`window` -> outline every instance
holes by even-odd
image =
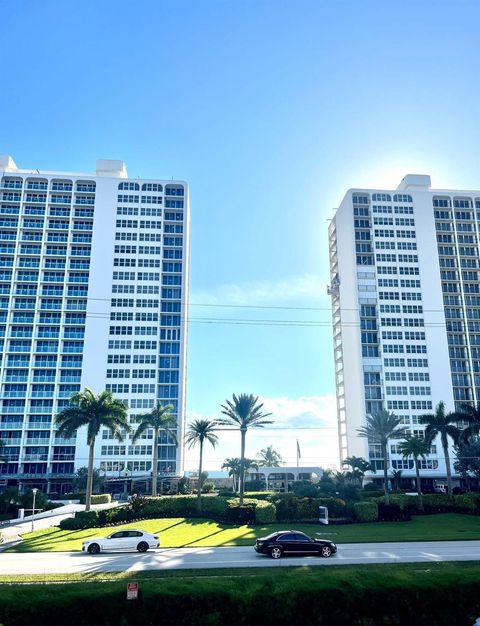
[[[132,182],[123,182],[118,185],[118,189],[120,190],[131,191],[136,191],[140,190],[139,184]]]
[[[155,183],[143,183],[141,189],[143,191],[147,191],[162,192],[163,189],[161,184]]]

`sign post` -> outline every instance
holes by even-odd
[[[138,598],[139,584],[136,582],[129,582],[131,583],[127,583],[127,600],[137,600]]]

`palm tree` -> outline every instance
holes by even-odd
[[[357,429],[358,436],[367,437],[370,443],[376,444],[380,444],[383,458],[384,487],[385,503],[389,505],[388,484],[388,465],[389,461],[388,452],[388,441],[391,439],[400,439],[404,437],[408,434],[408,429],[399,426],[401,420],[394,413],[383,410],[375,414],[366,416],[366,425]]]
[[[229,476],[231,476],[233,480],[233,490],[236,494],[237,491],[239,479],[241,471],[241,459],[237,457],[233,458],[229,458],[225,459],[224,463],[222,464],[221,469],[225,469],[229,470],[228,472]]]
[[[154,430],[153,443],[152,474],[152,496],[157,496],[158,465],[158,451],[160,432],[163,429],[169,437],[174,441],[175,445],[178,445],[177,434],[176,436],[177,421],[175,416],[171,412],[174,406],[170,405],[163,405],[158,401],[156,405],[149,413],[142,414],[137,417],[139,423],[132,437],[132,443],[136,443],[140,437],[150,429]]]
[[[283,464],[283,460],[281,456],[278,452],[274,450],[272,445],[271,445],[264,449],[263,449],[256,455],[258,459],[258,466],[271,467],[278,467]]]
[[[457,424],[460,418],[458,413],[449,412],[445,413],[445,402],[439,402],[435,409],[435,413],[420,416],[419,422],[426,425],[425,434],[425,440],[431,445],[436,436],[440,435],[443,450],[445,459],[447,478],[448,493],[452,493],[451,469],[450,464],[449,445],[448,438],[450,437],[455,445],[458,442],[461,431]]]
[[[258,472],[259,467],[258,462],[254,459],[244,458],[243,466],[245,478],[247,478],[250,470],[254,470]]]
[[[239,427],[241,435],[241,462],[240,481],[239,504],[243,505],[244,494],[245,472],[244,464],[245,460],[245,441],[248,428],[259,428],[273,422],[264,419],[272,414],[262,412],[263,404],[258,404],[258,397],[251,394],[241,394],[237,397],[234,393],[231,401],[226,399],[226,404],[221,406],[222,414],[227,417],[218,419],[219,424]]]
[[[430,444],[422,438],[414,436],[410,436],[400,443],[399,446],[400,452],[404,459],[413,458],[415,466],[417,491],[419,498],[419,506],[420,510],[423,510],[423,502],[420,479],[419,466],[419,458],[424,459],[430,450]]]
[[[347,472],[346,476],[351,479],[359,484],[362,489],[364,476],[365,472],[369,471],[375,473],[376,471],[373,465],[361,457],[352,456],[345,458],[343,464],[351,467],[353,469],[351,471]]]
[[[78,392],[72,395],[69,405],[56,416],[55,421],[58,427],[57,433],[68,438],[74,435],[81,426],[87,426],[87,444],[89,448],[89,454],[86,493],[86,511],[90,511],[91,503],[95,439],[99,433],[101,427],[107,428],[116,440],[123,441],[124,433],[131,431],[127,419],[128,408],[125,403],[114,398],[111,392],[106,390],[96,394],[90,388],[85,388],[82,392]]]
[[[467,426],[460,434],[459,439],[460,443],[464,443],[469,444],[475,436],[480,435],[480,402],[478,402],[476,406],[468,403],[462,403],[459,408],[455,413],[457,420],[467,422]]]
[[[402,470],[398,469],[392,469],[391,474],[391,479],[395,490],[400,490],[402,481],[403,474]]]
[[[218,437],[214,432],[216,424],[215,420],[201,419],[195,419],[190,425],[184,438],[190,449],[191,448],[199,443],[200,448],[200,460],[199,458],[198,485],[197,504],[199,512],[201,512],[201,492],[202,482],[203,446],[205,441],[208,441],[214,449],[218,443]]]

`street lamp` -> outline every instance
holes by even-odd
[[[35,501],[38,490],[37,488],[33,488],[32,490],[33,496],[32,514],[31,531],[32,532],[34,531],[34,527],[35,509]]]

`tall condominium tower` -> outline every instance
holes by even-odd
[[[80,430],[75,438],[67,439],[57,436],[53,417],[68,404],[71,394],[87,386],[96,391],[110,389],[116,398],[128,402],[130,422],[134,428],[139,414],[147,412],[158,402],[172,405],[178,418],[178,442],[183,440],[185,399],[186,311],[188,294],[189,206],[187,184],[179,181],[129,179],[123,161],[97,160],[96,174],[87,174],[18,169],[10,156],[0,156],[0,434],[3,443],[0,479],[3,484],[17,484],[61,492],[70,489],[74,471],[87,464],[86,433]],[[96,443],[95,466],[108,476],[148,476],[152,470],[152,431],[134,444],[128,436],[121,444],[102,428]],[[163,433],[160,440],[158,472],[169,477],[183,472],[183,449]]]
[[[419,422],[419,415],[432,412],[439,401],[444,401],[448,410],[454,410],[461,402],[480,402],[480,283],[479,278],[480,192],[431,189],[430,176],[407,175],[396,190],[353,189],[348,191],[331,222],[329,230],[331,281],[328,292],[332,295],[335,368],[339,437],[341,459],[354,455],[369,459],[378,470],[384,467],[380,448],[357,436],[356,429],[363,424],[365,415],[385,409],[395,413],[412,434],[421,436],[424,428]],[[421,462],[422,476],[434,486],[443,481],[446,471],[440,441],[436,441],[429,456]],[[391,468],[403,471],[404,476],[414,476],[413,461],[398,454],[398,442],[391,441],[389,447]]]

